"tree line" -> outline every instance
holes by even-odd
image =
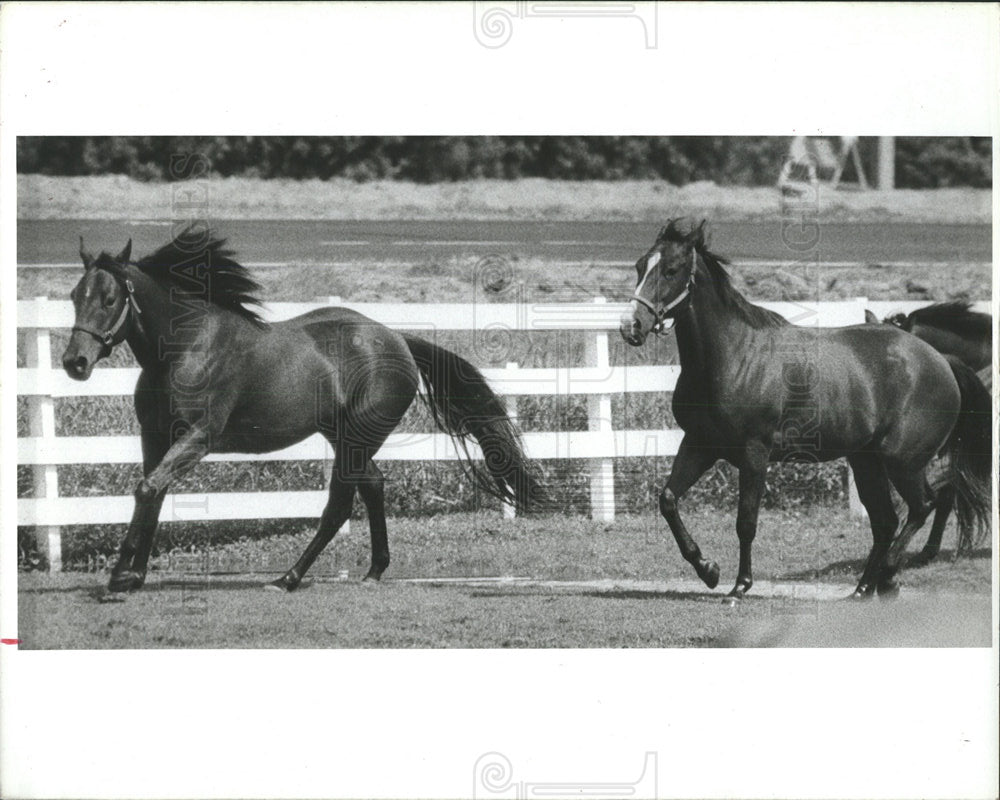
[[[678,185],[707,180],[722,185],[773,186],[789,149],[789,137],[737,136],[377,136],[355,137],[294,136],[140,137],[29,137],[17,139],[17,172],[54,175],[122,174],[144,181],[171,180],[171,156],[200,154],[217,175],[267,178],[328,179],[337,177],[358,181],[394,179],[428,183],[486,178],[511,180],[526,177],[574,180],[660,179]],[[988,137],[899,137],[896,141],[896,183],[899,188],[992,187],[991,145]],[[859,148],[869,177],[875,176],[876,138],[862,137]]]

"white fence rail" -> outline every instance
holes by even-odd
[[[557,330],[586,332],[586,365],[536,369],[510,364],[504,369],[483,370],[496,392],[511,399],[526,395],[586,395],[589,430],[577,432],[532,432],[524,435],[525,449],[532,459],[583,459],[589,462],[592,517],[610,522],[615,514],[613,459],[623,456],[675,456],[682,435],[680,430],[615,430],[612,423],[611,396],[620,393],[673,391],[679,366],[611,367],[607,335],[616,333],[624,305],[606,303],[600,298],[588,304],[350,304],[331,298],[317,303],[274,303],[266,310],[267,319],[282,320],[331,303],[350,307],[393,328],[412,330]],[[139,437],[127,436],[70,437],[56,435],[54,402],[61,397],[132,395],[139,369],[98,368],[87,383],[73,381],[60,369],[52,367],[50,330],[72,327],[73,311],[71,303],[37,298],[17,303],[18,327],[26,330],[26,367],[17,370],[17,393],[28,400],[28,436],[17,439],[18,464],[32,466],[34,497],[17,499],[18,526],[36,526],[39,543],[53,570],[61,569],[61,525],[129,522],[133,504],[132,496],[62,497],[59,492],[57,467],[65,464],[142,463]],[[169,494],[162,518],[183,521],[319,517],[326,499],[326,491]],[[869,303],[861,298],[849,301],[818,303],[764,303],[799,325],[837,326],[862,323],[866,307],[880,316],[897,311],[910,311],[924,303]],[[458,457],[451,439],[442,433],[399,433],[391,435],[379,454],[381,460],[453,460]],[[291,447],[268,454],[212,454],[207,461],[280,460],[331,460],[330,446],[318,435]],[[859,507],[852,491],[852,508]]]

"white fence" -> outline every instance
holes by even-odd
[[[612,424],[611,396],[620,393],[673,391],[680,366],[611,367],[607,335],[616,335],[624,304],[605,303],[602,298],[580,304],[341,304],[336,297],[318,303],[272,303],[265,316],[272,320],[285,319],[331,303],[346,306],[394,328],[410,330],[537,331],[585,331],[587,364],[554,368],[520,368],[515,364],[483,371],[496,391],[510,400],[523,395],[583,395],[587,397],[588,431],[575,432],[533,432],[524,434],[525,450],[532,459],[583,459],[589,463],[592,517],[609,522],[615,515],[613,460],[619,457],[674,456],[682,436],[680,430],[615,430]],[[36,526],[40,545],[54,571],[61,568],[61,525],[129,522],[134,499],[130,496],[64,497],[59,494],[57,466],[76,464],[141,463],[140,438],[115,436],[74,437],[56,436],[54,400],[59,397],[132,395],[139,369],[97,368],[88,382],[73,382],[61,369],[52,367],[50,330],[73,326],[72,303],[37,298],[17,303],[18,327],[26,331],[26,367],[17,370],[17,392],[28,399],[28,436],[18,438],[18,463],[33,468],[34,497],[17,499],[18,526]],[[319,517],[326,500],[326,491],[169,494],[162,519],[185,521]],[[862,299],[814,304],[764,303],[799,325],[840,326],[863,322],[865,307],[882,316],[893,311],[910,311],[924,303],[869,303]],[[379,460],[453,460],[458,457],[451,439],[442,433],[398,433],[391,435],[379,455]],[[211,454],[207,461],[272,461],[329,460],[332,454],[326,441],[317,434],[300,444],[268,454]],[[852,508],[859,508],[852,490]],[[517,404],[507,402],[513,414]]]

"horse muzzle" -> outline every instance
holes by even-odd
[[[69,377],[75,380],[81,381],[85,381],[90,377],[94,364],[84,356],[80,355],[73,357],[63,356],[63,367]]]
[[[89,378],[96,363],[104,355],[99,348],[96,341],[84,340],[82,343],[74,331],[62,358],[63,367],[68,376],[74,380],[85,381]]]
[[[620,332],[624,340],[631,346],[641,346],[644,342],[649,332],[638,319],[633,311],[629,311],[622,315],[620,319]]]

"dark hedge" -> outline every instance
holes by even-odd
[[[217,175],[300,179],[341,177],[355,180],[400,179],[426,183],[483,178],[510,179],[533,177],[580,180],[662,179],[679,186],[693,181],[711,181],[721,185],[765,186],[775,184],[788,149],[790,137],[624,137],[620,136],[292,137],[48,137],[19,137],[17,141],[17,172],[63,175],[125,174],[140,180],[171,180],[190,176],[190,162],[171,161],[171,156],[199,154]],[[932,188],[954,186],[991,187],[991,143],[987,137],[899,137],[896,149],[896,181],[898,188]],[[869,179],[875,180],[876,139],[864,137],[860,147]]]

